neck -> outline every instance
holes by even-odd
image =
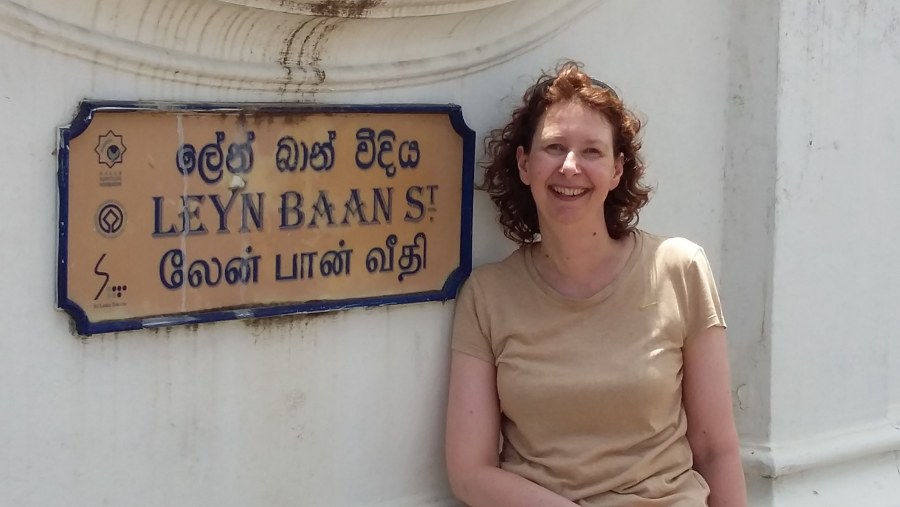
[[[618,240],[612,239],[602,222],[595,230],[579,231],[558,230],[542,232],[542,240],[539,244],[535,261],[537,269],[544,280],[560,293],[568,297],[588,297],[598,292],[614,280],[624,267],[633,246],[632,236],[628,235]]]

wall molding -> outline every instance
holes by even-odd
[[[800,440],[774,444],[750,443],[743,445],[741,453],[745,471],[769,478],[781,477],[800,472],[848,462],[891,452],[900,451],[900,423],[882,422],[824,433]]]
[[[422,84],[454,78],[502,63],[533,48],[564,30],[570,23],[601,4],[604,0],[487,0],[449,3],[442,12],[427,0],[396,1],[392,11],[385,0],[368,2],[372,8],[333,12],[333,16],[303,14],[311,5],[347,3],[253,0],[97,0],[91,9],[86,2],[58,2],[54,0],[34,0],[24,5],[15,0],[0,0],[0,33],[67,55],[146,77],[207,86],[288,93],[313,93],[386,88]],[[410,15],[431,9],[432,15]]]
[[[454,1],[428,0],[359,0],[348,2],[336,2],[300,0],[220,0],[229,3],[263,9],[275,10],[287,13],[315,16],[327,13],[338,16],[347,17],[354,17],[355,13],[364,10],[367,18],[387,18],[443,15],[484,9],[512,2],[517,0],[458,0]]]

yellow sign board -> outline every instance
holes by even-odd
[[[475,134],[465,125],[458,105],[331,105],[237,104],[204,105],[86,102],[71,125],[60,130],[59,163],[59,223],[58,306],[72,315],[79,333],[88,334],[180,324],[452,298],[471,269],[472,184]]]

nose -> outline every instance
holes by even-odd
[[[560,172],[565,175],[576,175],[581,172],[579,167],[578,167],[576,155],[574,151],[569,151],[565,158],[561,167]]]

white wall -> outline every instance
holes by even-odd
[[[900,505],[900,455],[900,426],[890,407],[898,401],[897,323],[900,274],[894,267],[900,256],[900,241],[894,231],[900,208],[894,193],[900,183],[897,146],[900,139],[900,100],[896,85],[900,80],[900,4],[892,1],[850,1],[824,3],[804,1],[782,3],[779,56],[778,141],[771,338],[772,354],[772,439],[776,465],[787,474],[777,487],[794,495],[786,504],[805,499],[845,506],[837,489],[855,490],[861,505]],[[831,462],[843,467],[840,475],[818,468]],[[803,467],[813,471],[793,478],[786,473]],[[870,486],[881,475],[880,488]]]
[[[0,379],[4,417],[0,418],[0,498],[12,505],[422,505],[449,501],[441,450],[449,326],[454,304],[432,303],[245,323],[234,322],[81,338],[72,335],[66,315],[53,311],[56,226],[54,128],[69,121],[80,98],[206,101],[311,99],[326,102],[457,102],[479,137],[500,123],[541,68],[551,68],[562,56],[580,59],[648,117],[647,154],[659,192],[645,216],[644,225],[662,233],[687,235],[706,245],[714,262],[719,262],[721,191],[724,79],[724,29],[710,19],[708,29],[673,44],[704,10],[725,16],[717,2],[668,4],[663,9],[647,9],[653,2],[607,2],[565,28],[565,33],[519,57],[483,71],[427,85],[302,96],[183,84],[119,71],[2,36],[0,117],[6,118],[7,170],[0,200],[4,245],[0,253],[7,283],[0,286],[0,299],[8,310],[0,321]],[[475,263],[498,259],[512,248],[499,233],[489,201],[479,192],[476,203]],[[681,80],[647,80],[649,69],[708,76],[700,87]],[[640,45],[621,43],[641,22],[652,23],[654,33]],[[682,119],[698,113],[708,119],[692,131],[682,132]]]
[[[743,442],[768,442],[771,415],[770,398],[770,321],[772,292],[771,288],[774,226],[774,192],[776,177],[776,134],[777,74],[778,0],[733,1],[728,21],[729,32],[728,95],[722,106],[726,111],[726,162],[724,166],[724,198],[722,271],[719,281],[728,324],[729,345],[732,361],[736,421]]]
[[[900,216],[900,204],[893,195],[900,184],[897,155],[900,102],[895,84],[900,83],[900,49],[885,41],[900,15],[896,2],[851,2],[829,3],[801,2],[787,3],[783,6],[780,78],[776,212],[773,330],[774,383],[786,388],[773,393],[774,413],[773,438],[779,440],[795,438],[837,427],[849,427],[883,418],[889,394],[888,382],[871,383],[873,377],[888,379],[888,344],[900,336],[895,328],[900,275],[893,267],[900,256],[900,240],[886,231],[882,220]],[[815,392],[822,384],[831,387],[813,403],[803,399],[803,393]],[[816,285],[826,290],[810,291]]]
[[[551,68],[562,56],[579,59],[646,118],[645,153],[657,192],[640,221],[648,231],[689,237],[704,246],[719,277],[727,314],[740,431],[746,447],[753,505],[848,505],[853,491],[867,491],[865,506],[892,506],[900,498],[892,426],[900,421],[900,348],[896,329],[898,272],[891,269],[900,249],[892,225],[900,211],[892,193],[900,185],[896,162],[900,115],[894,84],[900,82],[899,6],[890,0],[823,2],[776,0],[606,0],[562,23],[561,32],[537,39],[514,56],[428,83],[411,80],[352,92],[252,86],[235,82],[192,84],[177,76],[48,49],[39,41],[48,34],[14,32],[9,11],[30,3],[0,2],[0,125],[5,141],[4,184],[0,186],[0,267],[0,295],[0,503],[21,506],[68,505],[282,505],[411,506],[452,503],[444,476],[441,445],[450,322],[454,304],[431,303],[248,322],[232,322],[81,338],[73,335],[66,315],[54,311],[56,222],[55,128],[68,122],[81,98],[201,101],[456,102],[480,138],[503,120],[541,68]],[[474,263],[499,259],[512,249],[496,227],[490,201],[476,193]],[[94,8],[113,5],[100,0],[69,8]]]

